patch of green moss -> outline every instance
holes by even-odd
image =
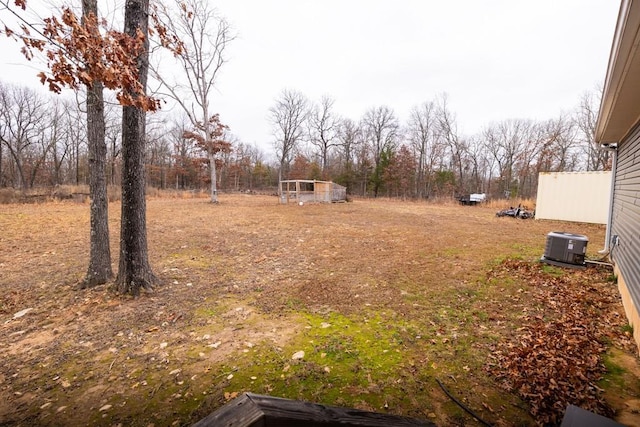
[[[250,391],[297,399],[305,399],[327,404],[353,405],[362,399],[375,408],[382,408],[388,396],[398,392],[397,384],[389,379],[396,377],[405,357],[409,356],[403,344],[412,333],[379,314],[367,314],[351,318],[334,312],[324,316],[313,314],[304,314],[306,329],[284,349],[260,345],[253,351],[243,354],[237,361],[237,370],[229,384],[229,391]],[[305,352],[301,359],[291,359],[295,352]]]
[[[194,310],[194,314],[196,317],[213,318],[217,318],[228,310],[228,306],[226,304],[222,304],[218,302],[211,304],[207,303],[205,306],[198,307]]]
[[[565,271],[558,267],[546,264],[542,264],[541,268],[543,272],[554,277],[560,277],[564,275]]]
[[[603,363],[606,369],[606,373],[604,377],[603,376],[603,381],[607,381],[620,386],[624,386],[624,375],[626,372],[626,370],[615,362],[613,357],[608,353],[603,359]]]

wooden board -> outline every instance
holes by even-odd
[[[433,423],[399,416],[370,412],[353,409],[328,406],[313,403],[280,398],[249,393],[245,393],[193,425],[193,427],[268,427],[272,426],[287,427],[301,426],[310,427],[326,427],[330,426],[353,427],[426,426],[436,426]]]

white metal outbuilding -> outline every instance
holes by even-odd
[[[536,203],[536,219],[548,219],[603,224],[607,223],[610,196],[611,192],[611,171],[597,171],[593,172],[544,172],[539,174],[537,198]]]

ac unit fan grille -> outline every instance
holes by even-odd
[[[552,232],[547,235],[547,239],[545,248],[545,252],[542,260],[555,264],[571,266],[584,266],[586,251],[588,240],[587,236],[563,232]]]

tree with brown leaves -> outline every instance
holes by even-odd
[[[215,181],[216,179],[216,157],[218,153],[229,153],[231,150],[231,144],[225,139],[225,133],[228,127],[220,122],[218,114],[214,114],[206,123],[196,122],[193,130],[186,130],[182,135],[185,139],[194,141],[197,147],[201,150],[206,153],[210,164],[210,168],[212,184],[211,203],[217,203],[217,193]]]
[[[38,55],[42,55],[47,63],[48,72],[43,71],[38,74],[41,83],[46,84],[53,93],[60,93],[64,87],[78,89],[82,86],[90,86],[95,82],[99,82],[109,89],[117,91],[117,99],[123,105],[134,105],[149,111],[156,111],[160,105],[159,100],[148,96],[139,79],[136,57],[145,49],[146,36],[140,31],[130,34],[110,29],[104,20],[99,20],[95,11],[90,11],[79,18],[69,7],[62,7],[60,16],[53,16],[42,19],[42,24],[37,26],[29,22],[9,4],[9,0],[1,0],[0,4],[4,6],[5,11],[14,15],[19,22],[17,31],[6,26],[1,33],[22,43],[21,51],[29,61]],[[27,0],[14,0],[15,6],[25,11],[27,7]]]
[[[104,121],[102,93],[103,87],[117,91],[117,99],[123,106],[123,144],[122,219],[120,261],[116,285],[117,290],[124,293],[138,294],[140,290],[152,288],[155,278],[149,266],[146,233],[146,214],[144,161],[145,112],[159,109],[159,101],[146,95],[146,84],[148,65],[148,0],[127,0],[125,7],[125,32],[106,29],[106,23],[97,19],[97,3],[93,0],[83,1],[83,17],[79,19],[69,7],[62,8],[61,15],[43,19],[41,27],[30,24],[4,0],[1,4],[20,21],[18,32],[5,26],[3,33],[21,42],[23,55],[30,60],[39,52],[46,58],[48,71],[39,73],[40,81],[56,94],[66,87],[77,89],[83,84],[87,89],[87,119],[90,151],[92,204],[91,233],[91,259],[84,286],[92,286],[104,282],[112,276],[108,238],[106,186],[104,167],[106,152],[104,148]],[[16,7],[26,11],[26,0],[14,0]]]

